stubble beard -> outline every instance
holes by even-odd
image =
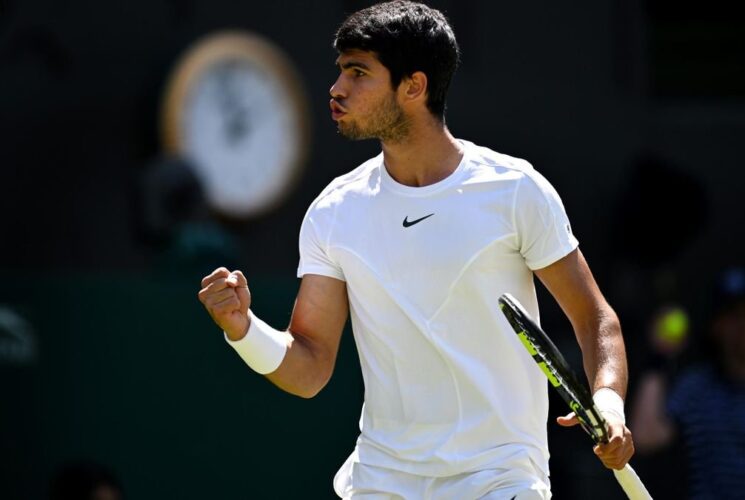
[[[410,123],[403,110],[395,100],[395,96],[391,95],[371,114],[368,120],[367,126],[361,126],[356,122],[346,123],[338,122],[338,131],[345,137],[352,140],[378,139],[382,142],[391,143],[395,143],[400,142],[408,136],[410,127]]]

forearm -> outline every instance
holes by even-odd
[[[580,251],[576,250],[557,262],[535,272],[551,292],[570,320],[582,352],[585,371],[593,393],[593,402],[606,419],[609,441],[595,446],[595,453],[607,468],[622,469],[633,454],[633,440],[625,422],[624,406],[628,377],[625,349],[619,321],[615,313],[603,297]],[[558,420],[561,425],[573,425],[579,422],[576,417]]]
[[[247,331],[239,340],[230,340],[226,332],[226,339],[248,366],[259,373],[264,375],[273,383],[287,392],[306,398],[314,397],[327,383],[333,370],[338,342],[323,342],[319,340],[313,340],[313,336],[302,333],[302,323],[298,322],[288,330],[278,331],[249,311],[249,326]]]
[[[263,375],[280,388],[295,395],[308,398],[318,393],[327,384],[333,370],[342,332],[348,316],[348,301],[345,281],[321,275],[308,274],[303,277],[295,304],[289,328],[284,331],[276,330],[256,316],[250,309],[251,297],[245,276],[238,270],[230,272],[225,268],[219,268],[203,279],[198,296],[217,325],[223,330],[225,339],[249,367]]]
[[[607,305],[592,315],[582,324],[574,325],[576,334],[582,351],[584,368],[593,393],[603,387],[612,389],[623,398],[625,398],[628,381],[628,373],[625,348],[619,321],[616,313]]]
[[[286,331],[288,346],[286,354],[282,362],[276,370],[265,375],[267,379],[286,392],[305,398],[310,398],[316,395],[328,382],[333,371],[334,361],[335,356],[326,352],[320,345],[314,343],[307,337],[299,333]]]
[[[608,387],[624,397],[626,392],[627,378],[626,355],[618,317],[605,300],[600,291],[581,252],[577,249],[553,264],[535,272],[557,301],[571,322],[582,352],[585,371],[593,393],[603,387]]]

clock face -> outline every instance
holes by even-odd
[[[207,50],[192,56],[192,62],[182,63],[181,79],[171,86],[171,95],[167,98],[165,131],[167,148],[186,158],[193,165],[205,191],[208,203],[218,211],[234,217],[246,217],[258,214],[278,204],[284,197],[296,178],[306,149],[307,133],[305,106],[298,88],[297,78],[279,52],[260,39],[233,34],[206,41]]]

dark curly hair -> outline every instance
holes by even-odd
[[[354,49],[373,52],[390,73],[392,86],[395,90],[405,76],[410,76],[418,70],[427,75],[428,84],[427,107],[437,119],[444,121],[448,88],[459,62],[460,52],[452,28],[442,12],[423,4],[404,0],[395,0],[377,4],[352,14],[342,23],[335,36],[334,47],[339,53]]]

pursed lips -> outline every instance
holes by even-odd
[[[348,112],[340,105],[339,105],[337,101],[331,98],[330,103],[330,107],[332,115],[332,119],[336,120],[340,118]]]

